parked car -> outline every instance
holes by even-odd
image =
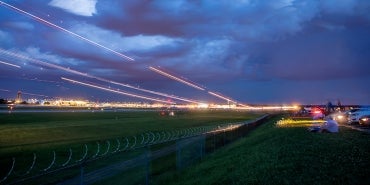
[[[360,109],[360,110],[353,112],[349,114],[348,113],[347,123],[350,124],[359,123],[359,121],[361,117],[366,115],[370,115],[370,110],[368,109]]]
[[[348,112],[346,111],[339,111],[331,114],[330,115],[333,119],[334,120],[338,122],[339,123],[347,123]]]
[[[319,107],[314,107],[311,109],[311,113],[314,120],[321,119],[323,119],[325,117],[324,110]]]
[[[360,117],[359,122],[360,125],[365,126],[370,126],[370,114],[368,115],[367,115]]]
[[[356,108],[355,109],[351,109],[346,111],[341,111],[335,112],[330,114],[331,117],[333,117],[333,119],[339,123],[347,123],[348,121],[348,116],[358,111],[362,110],[364,109]]]

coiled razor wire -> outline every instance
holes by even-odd
[[[53,158],[49,166],[42,170],[40,171],[44,171],[44,172],[50,169],[54,164],[56,159],[56,154],[54,150],[53,152]]]
[[[113,151],[112,150],[112,154],[118,152],[120,148],[120,144],[121,144],[118,138],[116,140],[117,144],[117,148]]]
[[[85,143],[84,146],[84,150],[85,148],[83,156],[78,160],[76,160],[76,163],[78,163],[82,161],[87,157],[88,149],[87,145]]]
[[[12,161],[12,165],[9,171],[5,177],[2,177],[4,178],[0,180],[0,183],[4,181],[10,176],[14,169],[15,163],[15,159],[13,156]]]
[[[110,141],[108,140],[106,141],[107,145],[107,150],[102,154],[101,155],[101,156],[105,156],[107,153],[108,155],[108,153],[110,149]]]
[[[69,148],[69,156],[66,162],[65,162],[60,166],[64,167],[65,166],[71,161],[73,153],[71,148]]]

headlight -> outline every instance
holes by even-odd
[[[367,118],[362,118],[361,120],[365,122],[368,121],[369,118],[365,117]]]
[[[338,115],[337,118],[339,120],[344,118],[344,116],[342,115]]]

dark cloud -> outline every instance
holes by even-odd
[[[362,83],[369,81],[370,37],[370,17],[369,13],[370,2],[359,0],[338,1],[334,0],[236,0],[231,2],[227,0],[215,1],[211,0],[193,1],[189,0],[167,1],[160,0],[150,1],[141,0],[113,1],[98,0],[96,6],[70,10],[70,2],[66,0],[67,6],[50,6],[50,2],[36,1],[5,1],[84,37],[89,40],[122,53],[136,60],[131,62],[101,47],[88,43],[82,39],[34,20],[0,5],[0,47],[23,55],[119,82],[134,84],[141,87],[195,98],[199,97],[215,101],[203,93],[150,71],[147,66],[160,66],[174,73],[202,84],[241,101],[256,103],[263,102],[284,102],[299,101],[309,103],[332,97],[345,99],[347,93],[359,98],[347,99],[354,103],[370,103],[370,88],[363,87]],[[6,56],[0,56],[0,60],[12,63],[26,65],[19,69],[3,66],[0,70],[2,77],[17,79],[17,89],[25,82],[15,77],[46,79],[50,81],[60,81],[60,75],[100,83],[94,79],[88,79],[61,71],[40,66]],[[73,85],[66,83],[46,93],[70,92],[99,99],[99,90],[92,95]],[[326,93],[325,97],[302,96],[302,94],[314,94],[315,92]],[[0,77],[0,84],[12,85],[5,79]],[[340,89],[344,83],[349,83],[351,88]],[[335,92],[327,93],[329,89],[335,89]],[[46,85],[40,82],[40,88]],[[37,86],[38,81],[31,81]]]

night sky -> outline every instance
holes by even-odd
[[[344,104],[370,104],[370,1],[366,0],[207,0],[200,1],[184,0],[126,0],[122,1],[110,0],[7,0],[3,2],[25,11],[22,13],[0,2],[0,98],[15,98],[18,90],[24,92],[24,98],[78,98],[101,102],[108,101],[148,101],[77,84],[61,79],[62,77],[111,89],[133,93],[183,103],[187,103],[110,83],[106,80],[127,84],[144,89],[205,102],[225,103],[226,101],[206,93],[211,91],[245,104],[279,104],[290,103],[313,104],[324,104],[328,101],[335,103],[338,99]],[[199,90],[169,78],[149,69],[151,65],[205,89]],[[25,14],[29,13],[65,29],[64,31]]]

